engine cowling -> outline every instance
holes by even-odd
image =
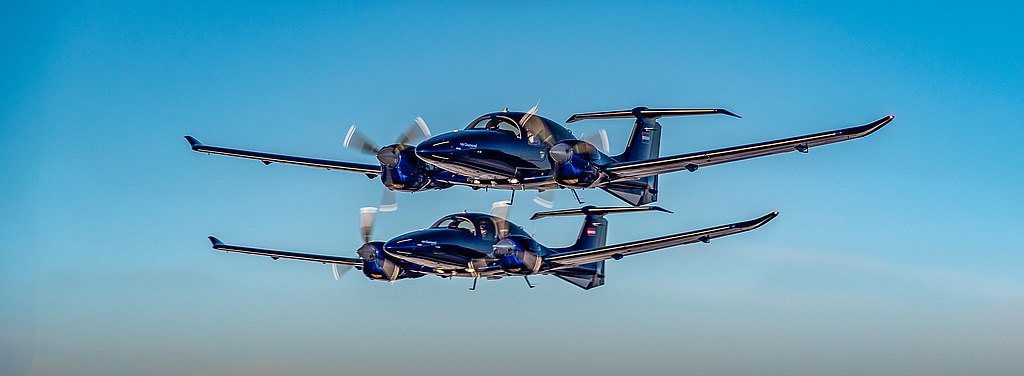
[[[603,178],[603,174],[594,162],[599,160],[601,156],[593,146],[583,141],[574,140],[560,142],[551,147],[548,154],[552,162],[553,172],[553,177],[560,185],[585,188],[591,186]]]
[[[376,154],[381,166],[382,172],[380,176],[381,182],[389,189],[408,192],[420,190],[426,185],[430,183],[427,164],[415,155],[415,147],[405,147],[396,144],[384,147]]]
[[[383,250],[383,242],[372,242],[374,243],[365,244],[356,251],[363,262],[362,271],[365,276],[373,280],[395,281],[401,277],[403,270],[394,262],[387,258]]]
[[[508,273],[526,275],[536,273],[541,269],[543,259],[536,253],[537,245],[535,241],[528,237],[516,235],[512,235],[498,241],[493,247],[493,251],[494,257],[498,259],[501,269]]]

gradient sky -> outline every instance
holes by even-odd
[[[1018,375],[1024,373],[1024,183],[1022,138],[1024,58],[1020,4],[847,2],[839,4],[794,3],[787,6],[662,2],[556,5],[528,2],[456,5],[451,3],[323,4],[112,2],[36,5],[7,2],[0,7],[0,150],[4,150],[0,189],[0,375],[174,375],[481,374],[841,374]],[[519,279],[485,282],[473,293],[467,279],[424,278],[387,285],[352,274],[337,282],[326,265],[213,252],[204,236],[214,234],[235,243],[351,256],[359,245],[357,208],[378,202],[381,185],[360,175],[191,153],[183,133],[212,144],[367,162],[373,158],[341,148],[344,131],[354,122],[378,142],[389,142],[416,116],[423,116],[435,132],[460,128],[480,114],[507,107],[524,111],[540,99],[540,115],[561,121],[573,113],[638,107],[725,107],[744,117],[664,118],[663,155],[676,154],[852,126],[894,113],[894,123],[864,140],[663,176],[659,204],[676,212],[610,216],[610,242],[620,242],[745,220],[779,209],[778,219],[753,232],[608,263],[606,286],[587,292],[551,277],[535,277],[532,291]],[[484,211],[508,193],[454,189],[399,196],[401,210],[378,217],[377,239],[426,226],[449,211]],[[539,208],[523,198],[511,217],[547,245],[565,245],[574,239],[580,218],[526,219]],[[574,123],[577,134],[605,127],[617,152],[629,133],[629,120]],[[586,191],[582,197],[591,204],[620,204],[606,193]],[[562,192],[559,207],[572,207],[571,195]]]

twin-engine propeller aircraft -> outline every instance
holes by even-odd
[[[587,206],[579,209],[560,210],[536,213],[531,219],[547,217],[585,215],[578,238],[573,245],[562,248],[551,248],[538,243],[520,227],[505,219],[506,214],[459,213],[445,216],[426,229],[406,233],[385,242],[371,241],[373,221],[377,208],[363,208],[360,212],[361,229],[364,243],[357,251],[358,258],[311,254],[229,245],[212,236],[208,237],[216,250],[268,256],[274,259],[287,258],[332,264],[336,278],[351,268],[359,269],[371,280],[393,281],[433,275],[446,278],[457,277],[472,277],[474,291],[480,276],[491,280],[514,276],[524,276],[529,287],[534,287],[527,277],[531,275],[553,275],[583,289],[589,289],[603,285],[605,274],[604,261],[675,246],[699,242],[707,243],[712,239],[748,231],[760,227],[777,216],[777,211],[756,219],[694,231],[608,246],[606,240],[608,225],[605,214],[655,210],[669,212],[664,209],[652,206],[632,207],[599,207]],[[503,207],[507,214],[507,206],[496,205],[499,213]]]
[[[561,188],[575,189],[600,188],[635,207],[657,201],[659,174],[685,170],[692,172],[706,166],[792,151],[807,152],[809,148],[862,137],[874,132],[892,120],[891,115],[865,125],[773,141],[665,157],[660,157],[661,126],[656,119],[662,117],[719,114],[740,117],[724,109],[652,109],[638,107],[631,110],[574,114],[566,123],[589,119],[636,118],[631,135],[623,154],[609,155],[590,142],[576,139],[570,131],[553,121],[537,115],[535,105],[529,112],[496,112],[480,116],[466,128],[431,137],[426,125],[420,117],[394,144],[378,147],[352,127],[345,138],[345,145],[376,156],[378,165],[275,154],[204,145],[191,136],[185,136],[194,151],[260,160],[265,164],[276,162],[362,173],[371,178],[378,176],[389,191],[415,192],[427,189],[443,189],[458,185],[480,188],[501,189],[518,190],[549,190]],[[415,140],[426,139],[414,145]]]

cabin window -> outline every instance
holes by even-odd
[[[436,228],[459,229],[465,230],[475,235],[477,233],[473,223],[468,220],[464,218],[458,217],[452,217],[443,219],[433,226]]]

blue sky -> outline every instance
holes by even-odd
[[[1024,76],[1020,6],[1013,3],[793,3],[789,4],[668,2],[567,4],[335,3],[274,4],[79,2],[75,4],[2,5],[0,28],[0,146],[5,160],[0,189],[0,374],[152,375],[195,374],[479,373],[698,374],[1020,374],[1024,369],[1016,350],[1024,346],[1024,203],[1020,120],[1024,114],[1019,88]],[[483,112],[530,108],[540,98],[540,114],[560,121],[576,112],[652,107],[725,107],[743,116],[664,119],[662,154],[677,154],[857,125],[894,113],[894,123],[866,139],[814,149],[808,155],[786,154],[663,176],[660,205],[676,212],[610,216],[612,243],[744,220],[778,209],[782,215],[761,229],[708,244],[674,248],[609,264],[607,286],[587,292],[553,278],[535,278],[532,291],[517,279],[489,282],[469,293],[469,281],[428,278],[387,285],[352,274],[337,283],[324,265],[211,252],[204,236],[214,233],[229,242],[347,255],[359,246],[357,209],[379,200],[379,183],[357,175],[191,153],[182,134],[214,144],[368,162],[370,158],[340,147],[345,130],[354,123],[379,142],[389,141],[418,115],[436,132],[460,128]],[[401,211],[380,215],[376,233],[380,240],[427,225],[451,211],[483,211],[508,193],[456,189],[399,196]],[[547,245],[565,245],[578,231],[578,219],[526,220],[537,207],[522,199],[511,217]],[[577,134],[606,127],[614,150],[621,150],[629,130],[628,121],[597,121],[570,126]],[[618,204],[603,192],[583,192],[589,204]],[[571,196],[563,192],[559,206],[570,207]]]

